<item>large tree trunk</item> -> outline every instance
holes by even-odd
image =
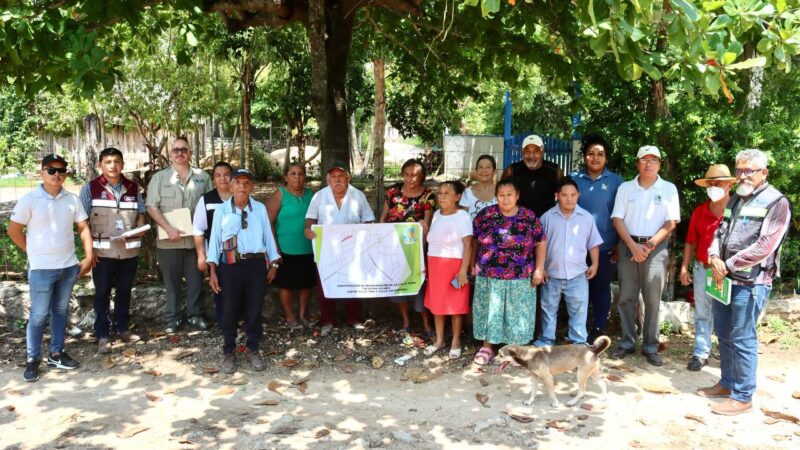
[[[349,168],[348,118],[345,85],[355,11],[346,11],[342,0],[309,0],[307,29],[310,45],[312,65],[312,79],[311,88],[312,110],[317,121],[320,135],[320,146],[322,150],[322,173],[333,165],[343,165]]]
[[[386,102],[385,97],[385,68],[383,59],[375,59],[373,62],[375,98],[374,111],[373,145],[374,153],[373,168],[375,176],[376,208],[377,216],[380,217],[383,205],[384,179],[384,139]]]
[[[243,65],[241,78],[242,96],[241,121],[242,132],[243,156],[242,166],[250,170],[254,170],[253,163],[253,149],[251,133],[251,104],[254,97],[255,85],[254,75],[255,69],[254,65],[249,58]]]

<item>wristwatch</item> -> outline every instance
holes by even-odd
[[[645,244],[645,245],[647,248],[652,250],[656,245],[651,241],[648,240]]]
[[[278,269],[280,265],[276,262],[271,262],[270,267],[273,268]]]

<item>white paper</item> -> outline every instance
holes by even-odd
[[[117,236],[113,236],[109,238],[110,241],[114,241],[134,236],[149,230],[151,229],[151,226],[148,224],[143,225],[143,226],[133,229],[127,231]]]

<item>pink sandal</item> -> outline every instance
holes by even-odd
[[[492,360],[495,355],[493,351],[490,347],[482,347],[476,354],[473,360],[474,363],[481,366],[488,364]]]

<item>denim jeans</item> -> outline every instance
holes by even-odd
[[[45,325],[49,316],[51,337],[50,348],[50,353],[60,353],[64,347],[65,333],[70,296],[79,271],[79,266],[75,265],[61,269],[30,270],[28,275],[29,279],[31,308],[26,332],[27,342],[27,358],[31,360],[39,360],[41,356],[41,342],[43,337]]]
[[[693,276],[694,303],[695,307],[694,314],[694,322],[695,334],[693,356],[705,359],[708,359],[712,347],[711,338],[711,334],[713,327],[713,316],[712,305],[713,299],[706,295],[705,291],[706,275],[706,269],[701,262],[695,261]]]
[[[731,398],[743,402],[750,402],[756,390],[756,375],[758,360],[758,342],[756,328],[757,322],[761,312],[765,306],[771,290],[770,286],[757,284],[752,286],[742,285],[733,285],[730,305],[724,305],[718,301],[713,301],[714,323],[715,331],[719,339],[721,374],[720,384],[724,387],[732,390]]]
[[[542,332],[539,338],[534,342],[534,346],[550,346],[555,345],[555,338],[558,306],[563,292],[569,316],[569,325],[568,340],[574,344],[584,344],[587,338],[586,322],[588,307],[588,281],[584,273],[574,278],[568,280],[564,279],[550,278],[542,289],[542,297],[541,301],[542,309],[541,321],[542,325]]]

